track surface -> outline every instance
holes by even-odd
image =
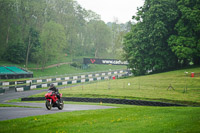
[[[21,118],[29,116],[33,116],[40,115],[50,114],[64,112],[78,111],[83,110],[88,110],[103,109],[114,108],[112,107],[107,106],[89,105],[81,105],[65,104],[63,110],[58,110],[58,108],[52,108],[52,110],[47,110],[45,107],[44,103],[13,103],[11,104],[26,106],[43,107],[41,108],[30,108],[12,107],[0,107],[0,121],[5,120],[13,119],[17,118]]]
[[[115,108],[111,106],[89,105],[80,105],[74,104],[76,105],[70,104],[65,104],[63,110],[59,110],[56,108],[52,108],[52,110],[47,110],[44,103],[5,103],[8,104],[25,106],[42,107],[40,108],[30,108],[12,107],[0,107],[0,121],[7,120],[11,119],[20,118],[31,116],[41,115],[57,113],[64,112],[76,111],[85,110],[89,110],[102,109]],[[32,91],[18,92],[13,92],[2,94],[0,96],[0,103],[3,104],[8,100],[20,98],[26,97],[31,95],[47,91],[48,90],[30,90]]]

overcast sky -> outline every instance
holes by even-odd
[[[100,15],[101,15],[101,19],[107,23],[108,22],[113,22],[115,19],[116,18],[118,19],[120,23],[124,23],[129,21],[132,20],[132,16],[136,14],[137,10],[137,7],[139,7],[143,5],[144,4],[144,0],[76,0],[82,7],[88,10],[92,10],[93,11]]]

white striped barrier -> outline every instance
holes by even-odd
[[[25,83],[29,83],[33,82],[36,83],[40,83],[48,81],[50,82],[54,81],[53,83],[55,86],[71,84],[79,83],[88,82],[99,80],[105,80],[112,79],[112,77],[116,77],[118,78],[123,76],[123,72],[125,72],[125,74],[128,74],[127,71],[122,71],[116,71],[104,73],[98,74],[100,73],[94,74],[84,75],[69,77],[59,78],[55,78],[49,79],[51,78],[46,79],[32,80],[23,81],[19,81],[17,82],[22,84]],[[19,91],[24,91],[32,89],[48,87],[52,83],[45,83],[41,84],[33,85],[29,84],[32,86],[18,87],[14,90]],[[3,84],[7,85],[10,83],[8,82],[3,82],[5,83],[0,83]],[[16,84],[14,81],[12,84]],[[98,76],[102,75],[101,76],[101,77]],[[60,81],[62,82],[57,82]],[[61,80],[66,80],[64,81]],[[0,88],[3,89],[5,88]],[[131,75],[130,73],[129,75]],[[106,76],[107,75],[109,76]],[[87,77],[89,78],[86,78]]]
[[[56,78],[56,81],[60,81],[62,79],[60,78]]]
[[[38,87],[36,85],[32,85],[30,88],[31,89],[36,89]]]
[[[18,92],[20,92],[24,91],[24,88],[22,87],[18,88],[16,88],[17,93]]]
[[[73,84],[77,83],[77,80],[73,80],[72,83]]]
[[[37,80],[37,83],[42,83],[42,80]]]

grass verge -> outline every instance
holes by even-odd
[[[17,107],[30,108],[39,108],[41,107],[37,107],[27,106],[21,106],[17,105],[5,104],[0,104],[0,107]]]
[[[176,103],[190,105],[195,105],[200,106],[200,77],[196,77],[192,78],[183,72],[200,72],[200,67],[197,68],[187,69],[163,73],[144,76],[113,80],[96,82],[89,84],[84,84],[74,87],[70,87],[59,91],[63,93],[63,97],[78,97],[99,98],[113,98],[128,99],[145,100],[156,101]],[[43,97],[46,92],[32,96],[33,97]],[[175,89],[167,88],[171,85]]]
[[[194,133],[200,130],[199,124],[200,124],[200,107],[155,107],[127,106],[127,105],[120,108],[109,109],[101,110],[83,111],[67,112],[47,115],[39,116],[34,116],[4,121],[0,121],[0,132],[14,132],[19,133],[28,131],[30,133],[35,132],[39,133],[50,132],[79,133],[77,132],[92,133],[120,133],[124,132],[129,133],[137,132],[144,133],[152,132],[157,133],[164,132],[168,133],[175,132],[183,132]]]
[[[38,78],[46,76],[56,76],[65,75],[74,74],[83,73],[92,72],[105,71],[126,69],[127,68],[126,66],[114,65],[102,65],[94,64],[90,64],[88,69],[84,69],[76,68],[69,65],[71,64],[66,64],[64,65],[58,66],[46,69],[44,71],[40,70],[36,70],[32,69],[29,71],[32,71],[34,76],[34,78]],[[1,61],[0,60],[0,65],[5,66],[13,65],[16,66],[23,68],[24,68],[24,65],[20,64],[14,64],[9,62]],[[0,81],[16,81],[16,79],[10,79],[8,80],[0,79]],[[30,64],[31,67],[38,67],[34,64]],[[26,79],[17,79],[20,80],[28,80]],[[53,62],[51,63],[55,63],[57,62]]]

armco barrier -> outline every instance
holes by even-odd
[[[44,84],[40,84],[28,86],[24,85],[25,86],[17,86],[15,90],[16,90],[16,92],[26,91],[29,90],[38,88],[49,87],[51,83],[48,83]],[[91,79],[79,80],[66,81],[58,82],[53,82],[54,85],[57,86],[69,84],[83,83],[86,82],[96,81],[98,79],[96,78],[89,78]],[[111,76],[107,78],[109,79],[113,78],[111,77]],[[102,80],[104,79],[103,77]]]
[[[65,101],[82,102],[90,102],[101,103],[99,102],[105,103],[122,104],[134,105],[147,106],[160,106],[164,107],[169,106],[185,106],[187,105],[183,105],[170,103],[157,102],[151,101],[135,100],[124,99],[120,99],[104,98],[85,98],[69,97],[63,97],[62,99]],[[41,101],[45,100],[45,97],[34,97],[32,98],[23,98],[20,100],[25,101]]]
[[[0,94],[3,93],[5,93],[5,89],[0,89]]]
[[[131,72],[128,71],[130,70],[115,70],[117,71],[105,72],[98,72],[94,74],[89,74],[91,73],[84,75],[75,76],[63,77],[52,78],[40,79],[36,79],[28,80],[12,82],[0,82],[0,86],[18,85],[19,84],[32,84],[36,83],[35,84],[39,83],[60,81],[69,80],[74,80],[86,78],[93,77],[101,77],[112,74],[115,75],[119,74],[122,75],[126,75]]]
[[[123,71],[116,71],[114,72],[107,72],[107,74],[105,73],[98,74],[94,74],[81,76],[66,77],[62,79],[64,79],[71,80],[69,81],[65,81],[67,80],[61,81],[59,81],[63,78],[54,78],[50,80],[51,79],[44,79],[36,80],[32,80],[32,82],[36,83],[37,84],[23,85],[9,86],[8,89],[9,91],[9,87],[15,87],[15,91],[18,92],[25,91],[33,89],[40,88],[49,87],[51,83],[54,83],[55,85],[56,86],[70,84],[81,83],[86,82],[90,82],[100,80],[112,79],[113,76],[116,76],[118,78],[118,77],[122,77]],[[47,81],[48,80],[52,81],[49,83],[43,83],[42,84],[43,80]],[[30,83],[31,81],[29,80],[21,82],[23,83],[26,82],[26,83]],[[98,76],[101,75],[106,76],[104,77],[92,77],[94,76]],[[80,77],[86,77],[88,78],[80,79],[78,78],[82,78]],[[1,93],[5,93],[5,90],[4,92],[0,92]],[[115,75],[112,75],[112,73],[115,74]],[[116,75],[116,73],[120,73],[118,74]],[[2,89],[4,88],[3,86]],[[7,83],[9,83],[8,81]],[[74,80],[75,79],[77,80]]]

